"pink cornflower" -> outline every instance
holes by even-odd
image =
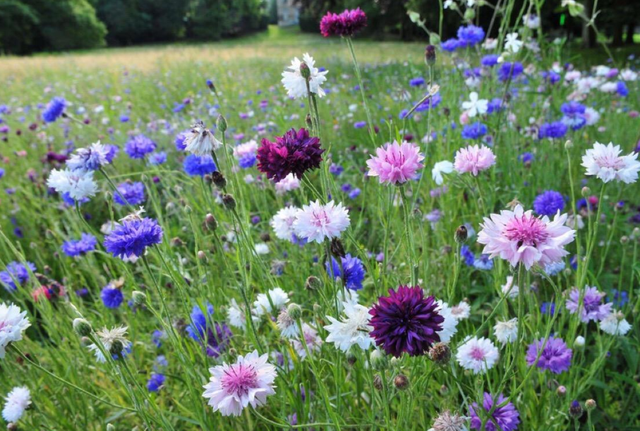
[[[528,271],[535,263],[541,266],[560,261],[568,253],[563,247],[574,240],[575,231],[565,225],[567,214],[557,214],[551,222],[547,216],[538,218],[533,215],[531,210],[525,212],[521,205],[517,205],[513,211],[505,210],[484,219],[481,230],[478,235],[478,242],[485,245],[482,253],[489,254],[491,258],[498,256],[508,261],[514,267],[519,263],[523,263]]]
[[[224,416],[239,416],[244,408],[250,405],[255,408],[266,403],[266,398],[275,393],[273,384],[277,375],[275,367],[267,362],[269,355],[265,354],[259,357],[258,351],[254,351],[245,356],[239,356],[235,364],[230,365],[225,363],[210,369],[212,375],[208,384],[204,385],[205,391],[202,396],[209,399],[208,404],[213,407],[213,411],[219,411]]]
[[[457,172],[462,173],[471,172],[473,176],[477,176],[479,172],[486,170],[496,163],[496,157],[491,149],[483,145],[479,148],[478,144],[461,149],[456,152],[454,166]]]
[[[320,26],[321,33],[324,37],[337,36],[350,37],[364,28],[367,24],[367,16],[359,7],[352,10],[346,10],[339,14],[329,12],[321,19]]]
[[[326,239],[331,239],[339,236],[350,225],[350,220],[348,210],[343,207],[341,203],[336,206],[332,200],[323,206],[318,200],[307,205],[304,205],[302,209],[298,211],[296,219],[293,223],[293,229],[296,236],[300,238],[304,238],[311,242],[314,241],[320,243]]]
[[[425,159],[423,155],[419,153],[419,148],[414,144],[403,141],[400,145],[395,140],[393,143],[376,149],[376,155],[366,162],[369,168],[368,176],[375,176],[379,177],[380,183],[401,184],[416,177],[417,170],[423,168],[423,164],[419,163]]]

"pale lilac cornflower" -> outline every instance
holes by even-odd
[[[499,358],[499,352],[491,340],[483,337],[480,338],[474,337],[469,339],[460,346],[456,355],[457,362],[466,370],[470,370],[475,374],[483,373],[494,367]]]
[[[528,271],[535,263],[542,266],[559,261],[569,253],[563,247],[574,240],[575,231],[565,225],[567,214],[557,214],[551,222],[547,216],[538,218],[533,215],[531,210],[525,212],[521,205],[517,205],[513,211],[505,210],[484,219],[481,230],[478,235],[478,242],[485,245],[483,253],[489,254],[492,259],[497,256],[508,261],[514,267],[522,263]]]
[[[459,150],[456,152],[454,164],[455,170],[460,173],[465,173],[469,172],[476,177],[481,172],[493,166],[496,162],[496,158],[492,150],[484,145],[480,146],[476,144]]]
[[[631,328],[631,326],[620,311],[615,311],[610,313],[607,317],[600,321],[599,325],[601,330],[606,333],[612,335],[620,336],[624,336]]]
[[[297,354],[301,359],[305,359],[309,354],[320,351],[323,341],[321,337],[319,337],[316,330],[306,323],[303,323],[302,328],[302,332],[304,336],[304,344],[301,340],[298,332],[298,337],[290,341]]]
[[[417,145],[404,141],[400,145],[396,140],[394,142],[385,146],[376,149],[376,156],[372,156],[367,162],[367,166],[369,167],[368,176],[379,177],[380,183],[385,183],[399,185],[417,177],[417,171],[423,167],[422,161],[425,157],[420,153]]]
[[[586,168],[586,175],[591,176],[595,176],[606,183],[613,180],[620,181],[628,184],[637,182],[640,163],[637,159],[638,154],[633,152],[625,156],[620,156],[621,150],[619,145],[614,146],[611,142],[607,145],[595,142],[593,149],[588,149],[582,159],[582,166]]]
[[[250,405],[254,408],[265,404],[268,396],[275,394],[274,383],[277,373],[275,367],[268,362],[269,355],[265,353],[261,357],[256,350],[244,356],[239,356],[236,363],[220,365],[209,369],[211,374],[210,382],[204,385],[203,397],[208,399],[208,404],[212,407],[214,412],[218,411],[224,416],[239,416],[245,408]]]
[[[289,206],[279,210],[273,217],[270,222],[271,227],[272,227],[277,238],[288,241],[293,242],[295,233],[294,232],[293,225],[296,219],[299,209],[293,206]]]
[[[31,395],[30,390],[26,387],[14,387],[5,398],[5,404],[2,411],[2,416],[4,420],[10,423],[15,423],[22,417],[31,404]]]
[[[349,213],[347,209],[343,207],[342,203],[336,204],[332,201],[323,205],[317,200],[305,206],[299,211],[293,225],[294,232],[298,238],[303,238],[311,242],[321,243],[326,239],[331,239],[339,237],[343,231],[347,229],[350,223]]]
[[[294,190],[299,189],[300,185],[300,180],[293,173],[289,173],[286,177],[276,183],[275,182],[275,186],[276,194],[281,195],[285,194],[287,192]]]
[[[0,359],[5,358],[6,349],[9,343],[22,340],[22,333],[31,325],[25,311],[21,311],[19,307],[13,304],[8,305],[3,302],[0,306]]]
[[[571,314],[575,314],[580,310],[580,317],[582,322],[586,323],[590,321],[601,321],[611,314],[613,303],[602,303],[606,294],[600,291],[595,287],[585,286],[584,293],[575,287],[569,294],[569,298],[566,303],[566,308]]]

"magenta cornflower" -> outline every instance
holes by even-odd
[[[603,303],[603,300],[606,294],[598,291],[596,287],[585,286],[584,294],[581,293],[579,289],[575,288],[570,291],[569,298],[566,303],[566,307],[572,315],[581,310],[581,321],[585,323],[592,321],[599,321],[605,319],[612,311],[612,303]]]
[[[275,182],[279,182],[292,172],[299,179],[307,171],[318,168],[322,160],[322,155],[325,150],[321,148],[319,138],[315,137],[310,137],[309,133],[306,129],[302,128],[297,131],[293,128],[280,137],[276,137],[274,143],[266,139],[262,139],[261,146],[257,149],[258,169]]]
[[[522,263],[528,271],[535,263],[541,266],[558,262],[569,253],[563,247],[574,240],[575,231],[565,225],[567,214],[557,214],[551,222],[547,216],[535,217],[530,210],[525,212],[521,205],[517,205],[514,211],[504,210],[497,214],[491,214],[490,218],[484,218],[484,223],[480,224],[482,228],[478,235],[478,242],[485,245],[483,252],[493,258],[497,256],[508,261],[514,267]]]
[[[321,33],[324,37],[335,36],[341,36],[350,37],[364,28],[367,24],[367,15],[359,8],[351,10],[346,10],[339,14],[329,12],[321,19],[320,26]]]
[[[562,339],[551,336],[547,341],[543,338],[529,345],[526,357],[527,364],[530,366],[536,365],[538,368],[551,371],[552,373],[559,374],[569,369],[571,365],[572,354],[572,350],[568,348],[565,342]]]
[[[377,345],[382,347],[388,353],[398,358],[405,351],[411,356],[423,355],[429,348],[433,344],[441,340],[437,332],[441,331],[444,318],[437,311],[438,306],[433,295],[425,298],[423,289],[419,286],[399,286],[397,290],[389,289],[389,297],[379,297],[378,303],[373,305],[369,313],[372,317],[369,324],[374,328],[370,335],[375,339]]]
[[[484,394],[482,407],[475,403],[470,407],[471,425],[471,429],[479,430],[483,429],[483,423],[485,431],[513,431],[517,429],[520,422],[519,414],[512,402],[509,402],[500,407],[496,407],[489,418],[486,417],[495,405],[499,406],[503,404],[506,399],[501,393],[497,398],[486,392]],[[482,420],[477,412],[481,409],[485,411],[481,413],[483,417]]]
[[[379,177],[380,183],[386,183],[398,185],[415,178],[419,169],[423,168],[422,160],[424,160],[424,156],[420,153],[417,145],[403,141],[400,145],[395,140],[393,143],[376,149],[376,155],[366,162],[369,169],[367,176]]]
[[[496,157],[491,149],[483,145],[482,146],[474,145],[461,149],[456,152],[454,166],[457,172],[461,173],[465,173],[469,172],[476,177],[481,172],[493,166],[496,162]]]

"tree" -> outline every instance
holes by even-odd
[[[0,0],[0,52],[18,54],[26,54],[31,52],[34,40],[34,34],[39,23],[39,19],[35,12],[31,7],[16,0]]]

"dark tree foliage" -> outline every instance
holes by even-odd
[[[269,20],[266,9],[266,4],[261,0],[194,0],[188,23],[188,36],[202,40],[215,40],[225,37],[231,37],[266,28]]]
[[[39,23],[39,19],[37,15],[31,7],[16,0],[0,0],[0,52],[18,54],[24,54],[29,53],[32,49],[36,30]]]

